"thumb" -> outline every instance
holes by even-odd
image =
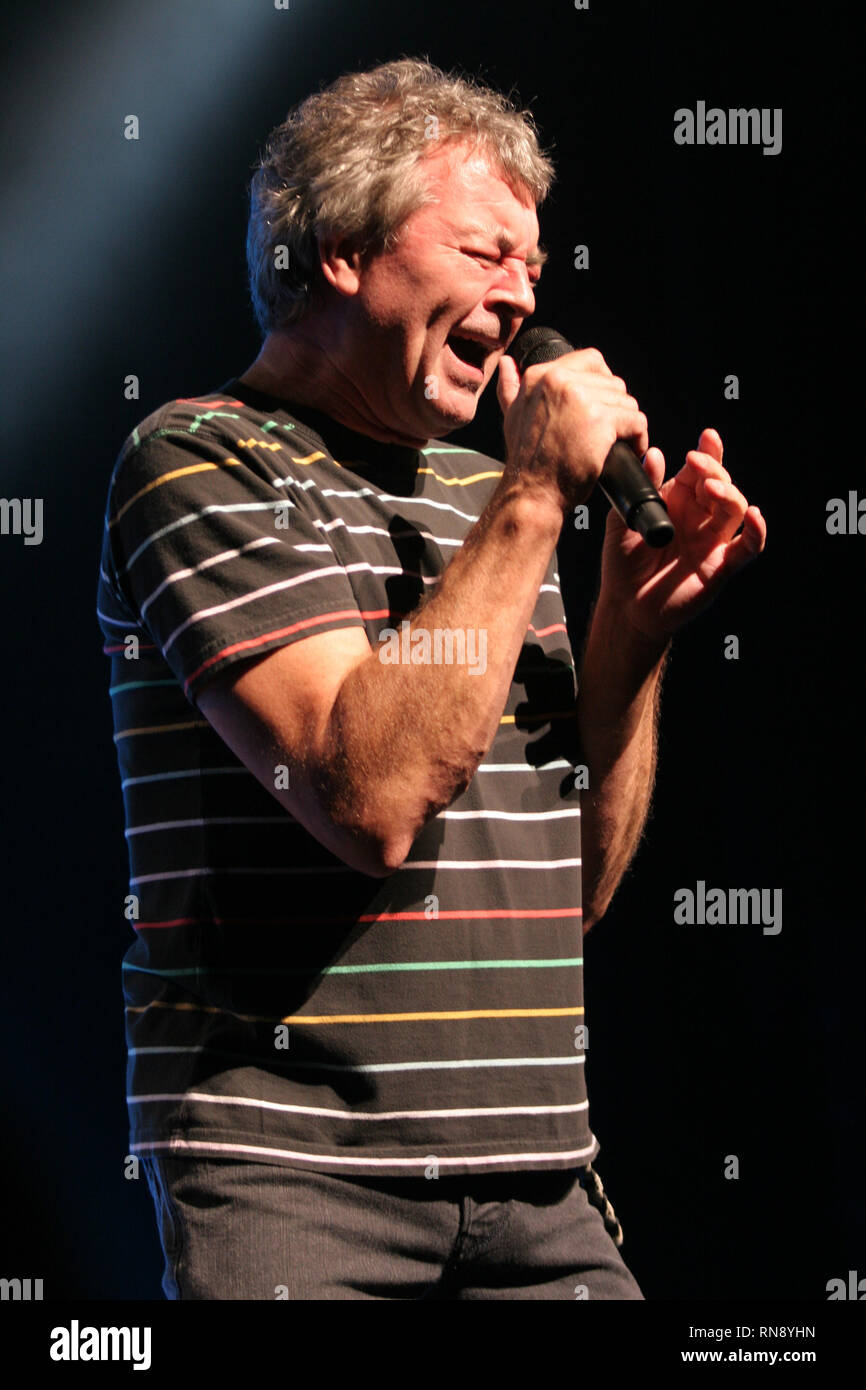
[[[660,489],[664,480],[666,467],[664,456],[660,447],[651,446],[644,457],[643,464],[644,471],[655,488]]]
[[[514,359],[509,354],[504,354],[500,360],[498,368],[497,387],[497,398],[504,415],[519,393],[520,385],[520,375]]]

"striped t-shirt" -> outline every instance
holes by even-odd
[[[496,737],[467,789],[423,828],[403,865],[385,879],[363,875],[326,850],[237,759],[201,714],[195,701],[208,680],[231,665],[318,633],[363,627],[374,650],[385,627],[396,633],[434,586],[496,486],[502,465],[474,451],[438,441],[422,451],[378,443],[302,406],[291,406],[233,380],[212,395],[171,401],[147,417],[124,443],[110,481],[98,598],[99,619],[111,665],[111,695],[131,869],[126,915],[136,935],[123,960],[132,1152],[256,1159],[348,1175],[412,1176],[576,1167],[596,1157],[585,1090],[579,796],[576,788],[575,675],[554,556],[541,587]]]

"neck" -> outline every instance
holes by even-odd
[[[310,406],[350,429],[381,442],[419,449],[427,445],[429,439],[408,435],[384,423],[378,416],[354,377],[341,361],[337,343],[305,320],[302,324],[269,333],[257,358],[238,380],[252,388],[286,401]]]

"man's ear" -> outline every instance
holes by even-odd
[[[362,263],[361,253],[352,247],[350,242],[343,237],[319,233],[317,237],[318,252],[322,274],[326,282],[341,294],[347,296],[355,296],[360,286]]]

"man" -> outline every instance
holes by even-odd
[[[169,1298],[643,1298],[617,1249],[617,1225],[594,1173],[583,1064],[582,933],[602,916],[639,841],[653,782],[658,684],[670,640],[764,544],[766,526],[724,471],[720,436],[707,429],[677,476],[662,486],[677,538],[665,552],[652,551],[612,513],[579,683],[567,638],[554,551],[564,518],[591,493],[614,439],[631,439],[658,487],[666,469],[636,400],[592,348],[520,374],[505,350],[532,310],[542,263],[536,211],[552,180],[529,119],[494,93],[409,59],[343,78],[299,107],[273,135],[253,185],[248,251],[253,299],[265,339],[253,367],[209,397],[170,402],[143,422],[124,445],[109,492],[99,609],[112,658],[116,740],[125,794],[135,941],[125,959],[133,1152],[142,1155],[160,1221]],[[496,372],[505,433],[505,464],[440,440],[473,419],[479,396]]]

